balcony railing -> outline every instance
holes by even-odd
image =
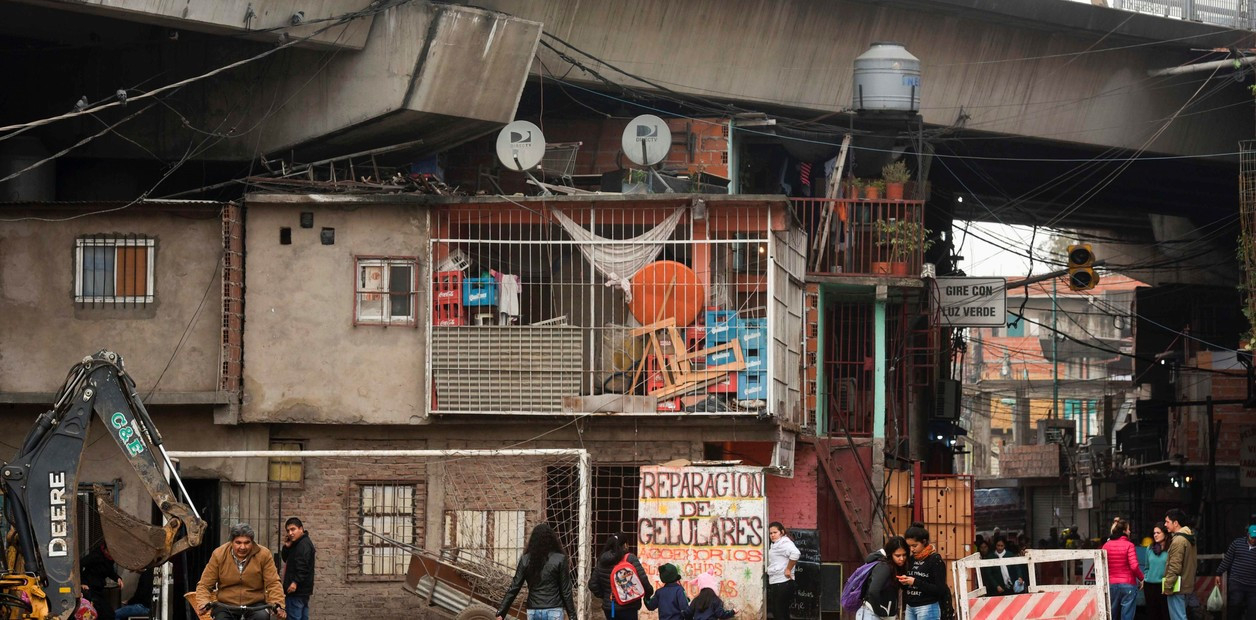
[[[591,413],[773,414],[784,408],[798,382],[768,374],[773,365],[796,369],[797,365],[775,361],[801,353],[795,336],[802,328],[783,307],[798,289],[802,274],[802,230],[787,223],[786,204],[745,201],[731,205],[708,200],[693,206],[686,200],[603,204],[550,201],[528,205],[507,203],[454,205],[434,211],[432,223],[431,409],[434,414],[554,415]]]
[[[807,269],[809,273],[831,275],[916,277],[920,275],[928,232],[924,225],[924,201],[843,199],[792,199],[793,206],[802,221],[808,239]]]
[[[1253,19],[1252,4],[1249,0],[1108,0],[1108,6],[1116,9],[1156,16],[1197,22],[1230,28],[1250,30],[1256,29],[1256,23]]]

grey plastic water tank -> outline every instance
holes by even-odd
[[[906,50],[901,44],[890,42],[874,42],[870,49],[854,60],[853,107],[859,111],[916,113],[919,109],[920,85],[920,61]]]

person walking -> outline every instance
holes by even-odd
[[[1197,554],[1194,533],[1186,523],[1186,514],[1179,509],[1171,509],[1166,513],[1165,526],[1172,535],[1166,565],[1165,574],[1162,583],[1162,589],[1166,597],[1170,620],[1187,620],[1186,610],[1188,597],[1193,593],[1196,574]]]
[[[1130,530],[1129,522],[1119,518],[1112,523],[1109,539],[1101,548],[1106,551],[1112,614],[1113,620],[1133,620],[1136,606],[1137,593],[1145,578],[1138,564],[1135,546],[1128,538]]]
[[[654,593],[654,589],[637,557],[628,551],[627,542],[628,534],[615,534],[608,537],[587,585],[588,589],[601,600],[602,609],[607,620],[636,620],[644,599],[651,597]],[[616,565],[625,560],[633,567],[644,591],[642,597],[627,604],[619,604],[614,601],[611,589],[612,574]]]
[[[906,574],[910,549],[905,539],[897,536],[889,539],[882,550],[883,554],[874,554],[880,564],[873,568],[864,587],[863,603],[856,615],[856,620],[879,620],[897,618],[899,613],[901,588],[897,577]]]
[[[726,620],[733,617],[736,612],[732,609],[726,609],[722,600],[718,595],[719,581],[712,573],[707,572],[697,576],[693,581],[695,588],[699,591],[690,605],[690,613],[689,617],[693,620]]]
[[[904,616],[905,620],[941,620],[941,604],[944,598],[949,598],[950,594],[946,581],[946,572],[942,557],[929,542],[929,535],[922,523],[916,522],[906,530],[904,537],[912,554],[906,575],[896,577],[903,588],[905,612]]]
[[[1219,586],[1223,575],[1228,573],[1226,615],[1227,620],[1256,620],[1256,513],[1250,520],[1245,537],[1236,538],[1229,546],[1225,552],[1215,578],[1215,584]]]
[[[994,596],[1010,595],[1014,593],[1014,584],[1019,578],[1019,566],[991,566],[982,569],[982,576],[987,595]],[[1000,559],[1010,556],[1015,556],[1008,549],[1006,541],[1003,537],[997,537],[994,542],[994,550],[981,557],[985,559]]]
[[[1147,614],[1147,620],[1169,620],[1167,603],[1162,584],[1166,567],[1171,536],[1166,526],[1162,523],[1158,523],[1153,527],[1152,542],[1148,549],[1147,558],[1147,565],[1144,569],[1144,585],[1143,589]]]
[[[285,606],[289,617],[293,620],[309,620],[309,600],[313,591],[315,571],[315,548],[300,519],[296,517],[290,517],[285,524],[286,533],[280,553],[281,559],[284,563],[283,582],[285,597]]]
[[[496,614],[498,620],[503,620],[519,593],[522,586],[526,581],[528,587],[527,606],[527,620],[561,620],[564,610],[570,620],[576,620],[575,607],[573,600],[570,562],[551,526],[541,522],[533,528],[524,551],[519,559],[515,573],[509,588]]]
[[[768,577],[768,606],[774,620],[789,620],[791,606],[795,590],[794,569],[801,555],[799,550],[790,538],[784,526],[779,522],[772,522],[769,526],[769,536],[771,543],[768,553],[766,572]]]
[[[654,595],[646,599],[644,603],[648,610],[657,611],[659,620],[684,620],[691,616],[690,602],[684,589],[680,583],[681,575],[677,567],[669,562],[660,566],[658,571],[660,580],[664,585],[655,591]]]

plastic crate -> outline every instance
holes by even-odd
[[[495,279],[491,277],[480,277],[478,278],[465,278],[462,282],[462,301],[464,306],[497,306],[497,284]]]
[[[462,300],[462,292],[463,274],[459,271],[438,272],[433,275],[433,326],[457,326],[466,324],[466,318]]]
[[[705,340],[708,347],[731,342],[737,335],[741,324],[736,312],[732,310],[707,309],[704,317],[705,327]]]
[[[731,349],[726,349],[706,356],[706,363],[707,367],[721,366],[735,362],[735,352]]]
[[[743,372],[738,373],[737,384],[737,398],[740,400],[761,400],[767,398],[767,373],[763,372]]]
[[[746,325],[739,331],[739,338],[746,366],[746,371],[757,371],[766,370],[768,346],[767,330],[766,326],[756,326]],[[748,319],[747,323],[756,322],[752,324],[766,323],[764,319]]]

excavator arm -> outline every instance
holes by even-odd
[[[164,527],[152,526],[115,508],[102,493],[97,493],[105,540],[116,563],[131,570],[142,570],[162,563],[180,551],[200,543],[205,524],[192,506],[177,501],[154,455],[159,455],[186,498],[186,491],[170,463],[160,435],[140,399],[120,355],[104,349],[73,367],[51,410],[40,415],[15,458],[0,470],[5,500],[4,506],[19,554],[7,553],[7,570],[0,582],[0,589],[5,589],[5,578],[19,581],[23,572],[41,578],[49,616],[66,619],[75,611],[80,595],[78,538],[81,532],[78,520],[77,495],[80,464],[93,410],[118,445],[167,521]],[[27,586],[21,588],[36,610],[31,617],[38,617],[38,605]]]

